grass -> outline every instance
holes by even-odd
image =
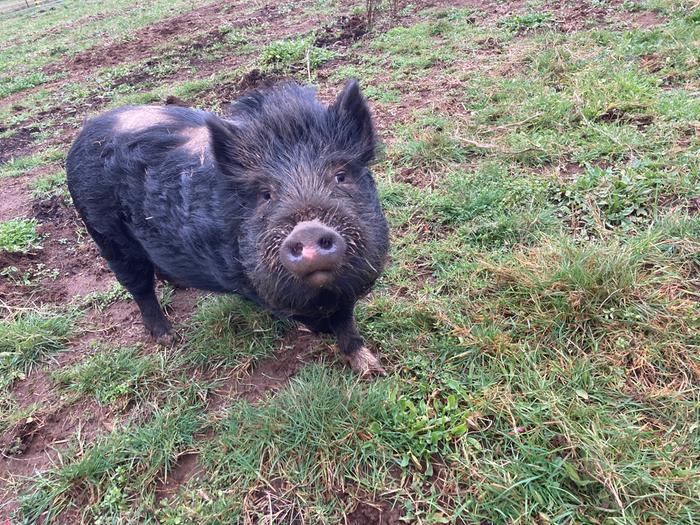
[[[284,40],[272,42],[263,49],[260,58],[261,64],[274,71],[289,72],[303,70],[307,68],[314,70],[324,63],[331,59],[335,55],[332,51],[314,46],[311,38],[300,38],[292,40]]]
[[[34,169],[45,164],[45,163],[59,161],[64,159],[66,153],[57,149],[51,148],[39,152],[30,156],[11,159],[0,167],[0,179],[8,177],[18,177],[28,173]]]
[[[17,314],[13,317],[3,319],[0,323],[0,369],[2,376],[0,387],[6,390],[16,379],[24,379],[31,369],[51,355],[66,348],[66,343],[71,330],[72,321],[69,316],[47,312],[38,311]]]
[[[88,360],[83,361],[70,368],[57,371],[54,375],[54,379],[70,391],[80,395],[87,395],[94,396],[100,404],[110,405],[120,401],[129,400],[142,390],[147,381],[153,378],[159,368],[157,356],[140,356],[137,348],[127,347],[111,352],[107,349],[100,348],[95,356]]]
[[[544,27],[551,23],[552,17],[550,13],[542,12],[531,12],[523,15],[515,15],[505,18],[501,22],[501,26],[510,31],[515,32],[527,32]]]
[[[700,468],[697,461],[700,385],[700,240],[700,146],[697,133],[700,24],[691,4],[657,0],[641,3],[593,3],[610,9],[611,26],[597,22],[584,30],[562,33],[540,2],[530,2],[525,11],[500,15],[487,9],[405,6],[393,21],[378,19],[372,32],[346,49],[314,48],[310,25],[302,35],[268,38],[268,28],[218,27],[217,41],[194,52],[187,47],[203,35],[178,35],[159,44],[151,57],[105,67],[59,90],[52,82],[10,96],[26,109],[0,108],[1,119],[10,129],[55,105],[85,103],[103,88],[100,105],[152,102],[173,94],[206,108],[222,103],[216,92],[232,88],[254,66],[273,74],[306,76],[307,64],[327,101],[347,77],[359,78],[372,103],[385,151],[373,168],[392,233],[391,265],[372,293],[357,306],[358,326],[391,373],[388,378],[362,382],[332,359],[307,365],[251,402],[238,397],[248,374],[298,340],[289,325],[237,297],[201,297],[192,316],[177,326],[180,342],[170,349],[121,343],[122,324],[91,334],[67,312],[92,308],[96,320],[108,319],[114,305],[131,299],[119,285],[81,297],[53,313],[35,306],[4,305],[0,330],[3,388],[0,392],[0,428],[13,428],[43,412],[15,396],[14,385],[30,385],[34,368],[44,365],[65,411],[97,405],[114,429],[97,438],[77,432],[56,445],[61,459],[28,480],[13,480],[11,500],[21,505],[13,517],[17,522],[132,523],[356,523],[373,508],[392,509],[408,523],[694,524],[700,522]],[[193,6],[177,3],[171,12],[160,2],[128,12],[122,0],[105,3],[106,19],[84,19],[73,32],[63,27],[66,11],[50,12],[23,25],[2,25],[0,41],[13,41],[0,63],[10,66],[6,86],[89,44],[70,44],[69,37],[102,31],[125,36],[159,18]],[[19,177],[62,160],[62,152],[44,149],[0,166],[0,175]],[[280,14],[298,21],[341,14],[336,4],[278,7]],[[7,242],[33,253],[40,244],[35,222],[21,218]],[[64,191],[63,173],[53,170],[27,187],[34,198],[45,199]],[[100,340],[68,366],[58,368],[49,356],[76,344],[76,337]],[[211,65],[239,51],[235,66],[200,77],[193,72],[192,57]],[[629,17],[651,12],[663,18],[657,27],[633,28]],[[75,17],[96,15],[96,4],[76,6]],[[177,301],[179,292],[166,287],[161,302]],[[25,52],[27,66],[14,64]]]
[[[64,170],[51,174],[43,176],[35,180],[30,183],[31,196],[36,199],[45,200],[55,196],[60,196],[66,198],[70,197],[66,186],[66,175]]]
[[[206,364],[224,363],[229,366],[246,368],[253,362],[271,355],[275,348],[275,344],[282,334],[285,323],[274,320],[268,313],[237,297],[207,297],[200,303],[197,313],[192,317],[188,329],[189,336],[186,345],[188,361],[197,364]]]
[[[0,222],[0,251],[4,251],[10,253],[21,253],[25,254],[31,252],[41,249],[41,236],[37,231],[38,222],[34,219],[25,220],[21,219],[13,219],[8,221]]]

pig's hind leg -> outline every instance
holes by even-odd
[[[131,294],[138,306],[145,326],[156,341],[161,344],[170,344],[172,340],[172,325],[165,316],[158,301],[155,293],[154,272],[155,268],[139,244],[134,240],[123,235],[117,235],[110,237],[101,234],[88,227],[89,232],[99,247],[102,255],[107,261],[117,279]]]

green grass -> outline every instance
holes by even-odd
[[[68,199],[69,195],[66,185],[66,175],[64,169],[58,172],[38,178],[30,183],[31,196],[36,199],[46,200],[57,195]]]
[[[24,175],[30,172],[34,169],[43,165],[49,162],[61,161],[65,158],[66,152],[54,148],[50,148],[29,156],[10,159],[9,161],[0,166],[0,179],[7,177],[16,177]]]
[[[282,40],[269,43],[262,51],[260,57],[261,64],[274,71],[288,72],[309,69],[314,70],[319,66],[331,59],[335,55],[332,51],[314,46],[311,38],[301,38],[290,40]]]
[[[41,236],[37,231],[38,222],[34,219],[13,219],[8,221],[0,222],[0,252],[4,251],[10,253],[21,253],[25,254],[31,252],[41,249]]]
[[[101,92],[106,106],[157,101],[172,93],[208,109],[223,102],[217,92],[236,91],[239,79],[255,66],[274,74],[306,76],[307,62],[325,100],[331,100],[346,77],[359,78],[371,102],[385,149],[373,169],[392,233],[391,265],[375,288],[356,308],[358,327],[391,373],[389,377],[363,382],[332,357],[310,365],[249,403],[238,395],[260,362],[283,354],[296,336],[290,325],[237,297],[203,296],[190,318],[176,326],[181,341],[172,348],[124,345],[117,331],[98,333],[99,342],[69,366],[57,370],[47,358],[71,344],[72,317],[6,306],[1,326],[3,388],[0,392],[0,429],[37,415],[36,405],[23,406],[12,389],[39,364],[45,365],[66,409],[97,404],[111,422],[114,431],[87,440],[77,431],[58,445],[61,461],[30,479],[13,481],[19,499],[18,522],[149,523],[353,523],[356,506],[394,507],[405,523],[663,525],[699,523],[700,319],[700,145],[697,132],[700,27],[696,9],[686,3],[657,0],[635,3],[592,2],[609,10],[610,27],[591,20],[591,29],[562,33],[542,2],[529,2],[525,11],[495,15],[486,7],[462,9],[406,5],[392,22],[381,13],[373,31],[357,44],[331,51],[312,46],[313,23],[303,35],[269,38],[265,28],[218,28],[217,42],[194,52],[186,47],[202,35],[177,35],[158,44],[153,57],[102,68],[56,92],[50,82],[20,99],[23,109],[0,108],[3,124],[13,127],[54,105],[84,103]],[[0,57],[18,86],[41,65],[89,44],[70,44],[62,10],[34,20],[22,32],[16,25],[0,28],[0,40],[16,39],[10,53],[26,53],[26,69],[4,50]],[[171,12],[161,3],[116,14],[125,4],[115,1],[105,4],[107,19],[87,21],[73,32],[109,31],[122,36]],[[70,307],[101,319],[117,301],[130,300],[121,286],[78,298]],[[1,176],[19,176],[62,159],[58,150],[35,154],[0,166]],[[337,4],[278,7],[279,13],[296,21],[341,14]],[[63,192],[63,174],[54,170],[28,187],[36,199]],[[240,52],[240,62],[200,79],[189,59],[194,57],[211,64]],[[631,18],[650,10],[665,18],[658,27],[621,29]],[[179,476],[182,465],[196,464],[194,477],[165,491],[164,480]],[[17,246],[32,247],[35,223],[23,221],[28,233],[10,235]],[[97,13],[97,4],[84,3],[75,17]],[[166,287],[161,303],[177,302],[178,292]],[[143,82],[122,81],[143,72]]]
[[[54,374],[54,379],[70,391],[80,395],[87,395],[94,396],[100,404],[112,404],[130,400],[143,390],[148,381],[153,379],[160,368],[157,356],[140,356],[137,348],[127,347],[113,351],[103,348],[98,348],[97,353],[91,358],[81,362],[68,369],[60,370]]]
[[[25,378],[28,372],[47,357],[66,348],[67,339],[72,329],[72,319],[66,315],[37,311],[22,313],[3,319],[0,323],[0,371],[2,375],[0,386],[4,390],[16,380]]]
[[[26,76],[15,78],[11,78],[7,77],[2,79],[0,83],[0,98],[4,98],[13,93],[29,89],[47,82],[53,78],[41,72],[36,72]]]
[[[227,364],[229,366],[246,368],[253,362],[272,354],[284,330],[285,323],[273,319],[270,314],[261,310],[250,303],[235,296],[225,296],[223,297],[208,297],[202,300],[196,313],[189,322],[187,339],[185,346],[188,361],[201,365]]]
[[[127,514],[134,520],[142,522],[152,516],[152,511],[129,511],[130,503],[136,496],[146,494],[163,469],[168,470],[175,464],[178,455],[194,443],[194,435],[201,427],[201,409],[194,394],[185,392],[185,397],[175,399],[169,404],[155,410],[150,421],[142,425],[126,426],[101,439],[85,454],[64,466],[39,478],[34,491],[21,499],[22,511],[29,521],[37,520],[41,516],[53,521],[69,504],[73,493],[87,491],[92,493],[93,505],[77,509],[82,518],[97,523],[109,523]],[[141,485],[141,489],[133,494],[133,487]]]

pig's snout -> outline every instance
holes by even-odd
[[[334,271],[342,264],[346,250],[346,244],[343,238],[333,229],[317,221],[305,221],[297,224],[284,241],[280,249],[280,258],[283,265],[292,273],[306,282],[317,287],[324,287],[334,279]]]

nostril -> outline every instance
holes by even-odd
[[[320,248],[324,250],[328,250],[332,249],[334,245],[334,241],[332,237],[330,236],[324,236],[319,239],[317,243]]]
[[[301,257],[304,246],[301,242],[297,242],[295,243],[294,243],[289,246],[289,250],[292,256],[297,257]]]

